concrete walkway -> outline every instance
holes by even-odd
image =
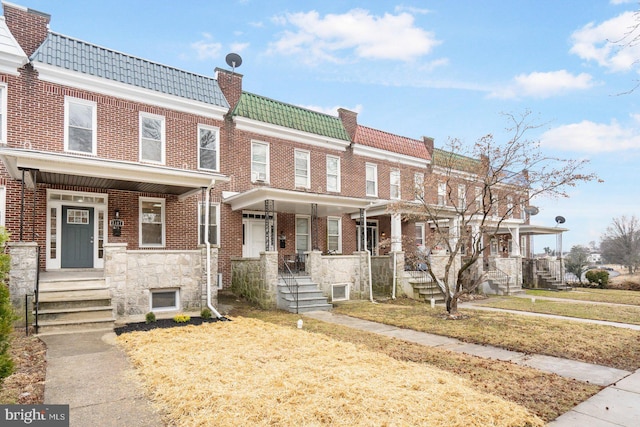
[[[115,333],[103,331],[39,336],[47,347],[47,363],[44,404],[69,404],[70,427],[98,426],[103,427],[155,427],[164,425],[159,414],[153,408],[138,385],[129,375],[133,370],[124,352],[115,346]]]
[[[549,424],[554,427],[574,427],[578,425],[593,427],[619,426],[634,427],[639,426],[640,414],[640,369],[634,373],[623,370],[543,355],[530,355],[489,346],[465,343],[455,339],[396,327],[323,311],[304,313],[305,316],[330,323],[339,324],[357,329],[424,345],[485,358],[507,361],[567,377],[608,387]]]

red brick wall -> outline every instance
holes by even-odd
[[[41,45],[48,33],[48,26],[50,19],[50,15],[33,10],[10,4],[3,3],[5,20],[8,27],[16,40],[25,52],[28,57]]]

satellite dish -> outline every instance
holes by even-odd
[[[528,206],[524,208],[525,213],[526,213],[532,216],[536,215],[539,213],[539,209],[535,206]]]
[[[228,66],[229,65],[234,70],[242,64],[242,58],[236,53],[230,53],[226,56],[225,60]]]
[[[557,216],[556,215],[555,220],[557,224],[561,224],[565,223],[566,219],[562,216]]]

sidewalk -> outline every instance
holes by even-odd
[[[103,331],[40,336],[47,346],[47,363],[44,404],[69,404],[70,427],[96,426],[101,427],[155,427],[164,425],[159,414],[151,406],[143,392],[129,376],[132,369],[126,356],[115,344],[115,333]]]
[[[640,369],[634,373],[618,369],[542,355],[530,355],[489,346],[465,343],[456,339],[401,328],[323,311],[304,313],[304,316],[330,323],[338,324],[365,331],[424,345],[472,355],[485,358],[507,361],[567,377],[608,387],[549,424],[554,427],[572,427],[579,425],[594,427],[620,426],[636,427],[640,418]]]

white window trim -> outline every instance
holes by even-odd
[[[219,127],[205,125],[203,124],[198,124],[197,129],[197,135],[198,169],[201,170],[220,172],[220,133]],[[212,131],[216,133],[216,145],[215,149],[216,155],[216,168],[212,169],[201,167],[201,158],[200,133],[202,129]]]
[[[418,201],[422,201],[424,198],[424,174],[420,172],[415,172],[414,175],[414,199]]]
[[[366,196],[378,197],[378,178],[377,165],[372,163],[366,163],[365,166],[365,190]],[[368,187],[367,183],[371,181],[368,180],[367,171],[371,168],[373,171],[373,178],[374,178],[372,182],[374,183],[374,191],[371,193],[368,192]]]
[[[296,251],[300,250],[305,251],[310,251],[311,249],[312,244],[311,239],[312,235],[311,230],[311,217],[307,215],[296,215],[295,218],[294,228],[295,230],[295,236],[294,247]],[[307,248],[305,249],[298,249],[297,244],[297,236],[298,238],[297,225],[298,219],[306,219],[308,224],[308,233],[306,234],[308,238],[307,241]]]
[[[0,108],[2,114],[0,124],[0,131],[1,133],[0,144],[7,144],[7,92],[8,88],[5,83],[0,83]]]
[[[164,312],[180,310],[180,295],[179,288],[158,288],[149,290],[149,312]],[[153,308],[153,293],[167,293],[169,292],[175,292],[175,300],[176,306],[167,307]]]
[[[327,155],[326,158],[327,183],[327,192],[341,192],[341,158],[337,156]],[[336,189],[331,188],[330,190],[328,183],[328,177],[332,175],[329,174],[329,160],[333,160],[337,161],[336,180]]]
[[[421,244],[420,242],[416,242],[417,245],[421,245],[424,246],[425,244],[425,230],[426,228],[425,223],[415,223],[415,225],[416,229],[420,229],[420,236]],[[419,233],[416,233],[416,241],[417,239],[417,234]]]
[[[264,142],[260,141],[252,141],[251,144],[250,171],[251,169],[251,182],[261,182],[270,183],[270,147],[269,143]],[[253,171],[253,159],[254,147],[258,145],[266,147],[266,173],[265,171],[266,176],[262,180],[258,173]]]
[[[338,246],[336,252],[337,253],[341,254],[342,252],[342,218],[340,217],[336,217],[331,216],[327,217],[327,250],[329,250],[329,244],[328,240],[329,236],[329,231],[328,222],[331,221],[337,221],[338,223]]]
[[[459,184],[457,188],[458,194],[458,207],[459,211],[465,211],[467,207],[466,192],[466,186],[462,184]]]
[[[139,210],[138,214],[139,218],[138,222],[139,234],[139,248],[158,248],[166,246],[166,200],[162,198],[140,197],[139,200]],[[148,202],[161,203],[162,207],[162,244],[144,244],[142,241],[142,206],[143,202]]]
[[[97,153],[97,106],[96,102],[67,96],[64,102],[64,151],[67,152],[96,155]],[[77,104],[81,104],[92,107],[92,148],[91,153],[73,150],[69,150],[69,107],[71,103]]]
[[[446,206],[447,204],[447,184],[443,182],[439,182],[437,188],[437,194],[438,198],[437,203],[440,206]]]
[[[400,200],[401,198],[401,173],[399,169],[392,169],[390,172],[390,198],[394,200]],[[397,196],[393,195],[393,187],[397,187]],[[394,176],[397,176],[397,183],[394,183]]]
[[[217,221],[216,228],[216,237],[215,241],[218,242],[212,245],[219,245],[220,239],[220,203],[210,203],[210,209],[216,209],[216,217]],[[205,203],[199,201],[198,206],[198,244],[203,240],[203,235],[202,237],[200,233],[201,227],[202,210],[205,206]]]
[[[310,166],[311,168],[310,159],[310,152],[306,150],[294,149],[294,183],[296,188],[304,188],[308,189],[311,188],[311,181],[310,177],[311,173]],[[297,185],[297,180],[298,178],[296,164],[298,154],[299,155],[304,155],[306,159],[306,169],[307,173],[306,177],[306,183],[303,185]],[[302,178],[302,175],[299,176]]]
[[[145,112],[139,112],[139,127],[138,131],[139,135],[139,162],[159,164],[165,165],[166,161],[166,121],[164,116],[149,113]],[[159,161],[142,158],[142,144],[143,140],[142,123],[145,118],[157,120],[161,120],[161,138],[160,142],[161,146],[161,160]]]

